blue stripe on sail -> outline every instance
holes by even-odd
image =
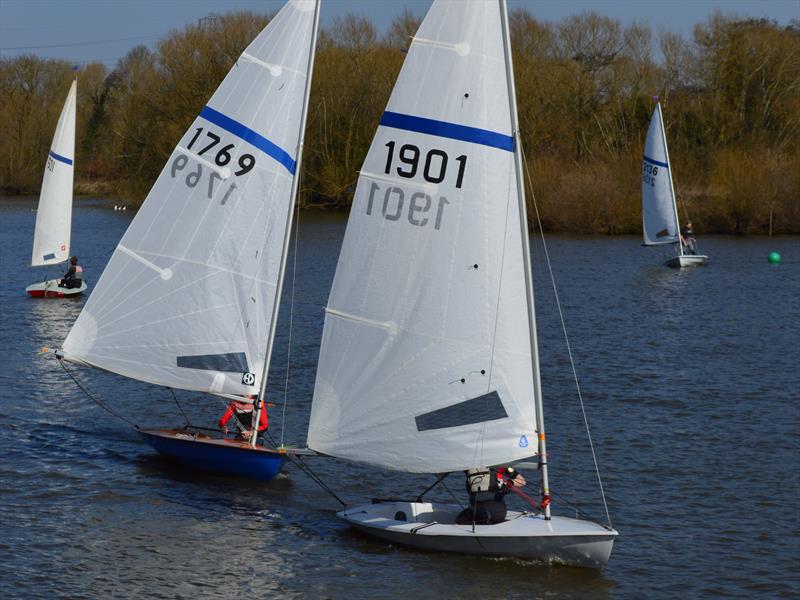
[[[56,254],[54,253],[50,253],[48,254],[43,256],[43,260],[45,261],[54,259],[56,258]]]
[[[514,150],[514,140],[511,136],[483,129],[408,115],[386,111],[381,118],[380,125],[462,141],[488,146],[511,152]]]
[[[72,165],[74,161],[70,159],[55,153],[56,152],[50,151],[49,152],[49,156],[50,156],[55,159],[68,165]]]
[[[665,168],[668,168],[668,164],[663,162],[657,161],[646,156],[643,156],[644,161],[649,163],[653,165]]]
[[[296,165],[296,161],[284,150],[257,132],[221,113],[206,105],[201,111],[199,116],[229,132],[255,147],[259,149],[285,167],[291,174],[295,173]]]

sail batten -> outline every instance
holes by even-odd
[[[61,349],[65,358],[147,382],[230,397],[258,394],[266,369],[269,339],[283,268],[282,262],[302,141],[302,123],[318,13],[315,0],[290,0],[248,47],[180,140],[112,257]]]
[[[73,191],[77,92],[77,81],[73,81],[59,117],[45,166],[37,213],[31,262],[31,266],[41,266],[61,263],[68,259],[70,250]]]
[[[524,272],[514,134],[510,112],[509,90],[499,2],[453,2],[437,0],[431,7],[414,39],[360,174],[326,314],[308,437],[308,447],[329,455],[402,471],[441,472],[526,458],[536,454],[536,420],[527,293]]]

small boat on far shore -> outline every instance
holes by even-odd
[[[53,139],[46,162],[38,205],[31,261],[33,267],[54,265],[68,261],[70,254],[74,169],[77,90],[77,80],[73,80],[57,124]],[[83,279],[78,287],[68,287],[61,285],[61,277],[36,283],[25,287],[28,295],[38,298],[65,298],[78,296],[87,290],[87,285]]]
[[[679,254],[665,262],[665,266],[677,268],[705,265],[708,256],[687,252],[682,241],[675,194],[660,103],[657,102],[648,129],[643,156],[642,177],[642,209],[644,246],[678,245]]]

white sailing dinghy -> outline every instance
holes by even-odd
[[[70,249],[73,192],[77,81],[73,80],[57,124],[45,167],[37,213],[31,262],[31,266],[35,267],[59,264],[68,260]],[[79,288],[68,288],[60,285],[61,278],[34,283],[26,288],[26,292],[33,297],[43,297],[60,298],[80,295],[88,288],[84,280]]]
[[[678,268],[703,265],[708,257],[704,255],[690,254],[686,252],[681,242],[680,227],[663,121],[660,103],[657,102],[648,129],[643,157],[642,190],[643,238],[645,246],[676,244],[679,250],[679,255],[666,261],[666,266]]]
[[[282,287],[299,173],[319,14],[318,0],[290,0],[246,49],[180,141],[114,253],[58,354],[65,360],[99,368],[131,378],[175,389],[192,390],[252,403],[251,395],[264,398]],[[255,431],[248,440],[221,439],[181,430],[142,430],[143,437],[159,451],[192,467],[265,479],[273,478],[286,458],[285,453],[257,444]],[[258,401],[253,423],[258,423],[263,403]]]
[[[501,0],[467,2],[435,0],[415,36],[360,175],[326,313],[307,444],[319,453],[389,469],[419,473],[445,473],[539,457],[544,497],[549,499],[528,236],[506,4]],[[507,521],[494,525],[455,525],[461,506],[417,501],[385,501],[349,507],[337,514],[356,528],[393,542],[433,550],[495,556],[514,556],[598,567],[607,563],[617,531],[592,522],[550,515],[549,505],[541,512],[509,512]]]

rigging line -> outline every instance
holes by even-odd
[[[562,329],[564,336],[573,376],[590,447],[597,478],[609,527],[611,527],[612,523],[607,503],[590,429],[580,386],[574,362],[573,356],[555,280],[549,255],[538,208],[530,176],[530,171],[526,168],[526,173],[540,234],[542,240],[542,244],[553,289]],[[527,163],[524,153],[524,149],[521,149],[523,162]]]
[[[675,196],[676,200],[680,202],[681,207],[683,210],[685,219],[688,221],[689,219],[687,205],[682,195],[679,196],[676,192]],[[680,227],[680,223],[678,223],[679,228]]]
[[[343,508],[346,508],[346,504],[302,459],[300,456],[292,456],[288,451],[285,456],[322,489],[341,504]],[[276,442],[268,432],[267,435],[274,446]]]
[[[9,51],[30,50],[84,46],[122,42],[158,38],[163,36],[160,35],[150,35],[146,36],[140,36],[103,40],[84,42],[30,46],[14,47],[8,47],[0,48],[1,52]]]
[[[464,507],[465,509],[463,502],[454,494],[443,480],[441,481],[442,485],[463,511]]]
[[[285,375],[283,406],[282,412],[281,429],[281,447],[284,443],[286,406],[288,403],[288,391],[290,375],[290,365],[292,345],[293,329],[293,322],[295,302],[296,284],[297,262],[300,216],[300,203],[296,201],[295,234],[293,256],[293,265],[290,306],[289,323],[289,329],[287,349],[287,359]]]
[[[61,358],[56,358],[63,369],[72,380],[86,395],[89,398],[110,414],[124,421],[137,431],[140,428],[134,422],[110,408],[106,403],[94,394],[76,378],[76,377],[67,367],[65,363]]]
[[[564,452],[559,455],[564,457],[565,473],[565,481],[573,482],[572,475],[573,471],[572,467],[573,445],[573,436],[575,435],[572,431],[568,431],[560,438],[564,440]],[[556,408],[559,414],[565,414],[563,409],[564,401],[561,394],[556,394]],[[573,497],[571,504],[576,504],[575,495],[575,487],[571,485],[569,489]],[[552,462],[553,454],[552,448],[548,448],[548,462]],[[534,244],[538,243],[535,236],[533,239]]]
[[[167,387],[171,394],[175,402],[183,416],[186,421],[186,427],[191,427],[192,425],[190,420],[178,400],[176,395],[174,391],[171,387]]]
[[[437,480],[431,485],[421,493],[420,493],[416,499],[416,502],[421,502],[424,495],[430,491],[437,485],[443,481],[450,473],[446,472],[437,478]]]
[[[513,177],[510,176],[506,196],[507,198],[504,224],[502,249],[500,255],[500,272],[498,280],[497,295],[497,300],[495,304],[494,327],[492,338],[489,368],[488,373],[486,393],[488,394],[491,390],[492,379],[494,372],[494,368],[496,344],[500,307],[502,296],[505,255],[508,237],[508,225],[511,200],[511,188]]]
[[[582,517],[587,520],[592,521],[598,520],[586,513],[579,508],[576,502],[573,502],[566,498],[566,497],[559,494],[551,491],[551,495],[554,496],[562,501],[568,506],[574,510],[576,514]]]

